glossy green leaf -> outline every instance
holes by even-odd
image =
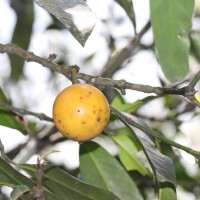
[[[125,170],[115,158],[99,145],[93,142],[86,142],[80,145],[80,167],[81,175],[82,179],[92,185],[111,191],[121,199],[126,200],[139,200],[143,199],[136,185]]]
[[[176,185],[176,176],[174,166],[172,160],[168,157],[160,153],[160,152],[155,146],[155,145],[149,137],[143,132],[137,129],[135,131],[134,127],[130,126],[120,115],[116,113],[115,115],[117,115],[120,120],[130,129],[133,135],[141,146],[151,167],[155,177],[157,181],[158,182],[162,183],[163,182],[167,182],[172,183],[175,187]],[[129,118],[131,118],[131,115],[128,115]]]
[[[132,103],[126,103],[121,96],[121,95],[118,94],[113,100],[112,102],[112,106],[118,110],[119,111],[129,113],[135,112],[138,108],[144,105],[155,98],[156,97],[150,96],[145,98],[141,100],[138,100]]]
[[[159,191],[159,200],[177,200],[177,197],[175,189],[174,189],[170,187],[162,187],[164,188],[160,188]]]
[[[130,19],[134,27],[134,28],[136,32],[136,24],[135,15],[133,7],[133,3],[132,0],[114,0],[123,8]]]
[[[20,130],[18,131],[23,131],[22,123],[21,125],[16,119],[14,114],[6,109],[1,107],[0,105],[0,125],[15,129]],[[4,94],[2,89],[0,87],[0,103],[8,103],[8,100],[6,98],[5,94]]]
[[[25,193],[29,191],[29,187],[25,185],[17,185],[13,190],[10,195],[11,199],[12,200],[16,200],[20,197]]]
[[[34,14],[33,1],[27,0],[21,0],[15,1],[17,0],[11,0],[11,5],[14,10],[15,11],[17,16],[17,20],[13,35],[12,42],[13,44],[17,44],[18,45],[24,49],[28,49],[29,43],[31,38],[33,21],[34,21]],[[24,60],[18,56],[13,55],[9,55],[11,63],[11,79],[15,80],[19,79],[23,72]]]
[[[159,62],[166,77],[168,79],[173,82],[181,80],[185,77],[188,71],[188,59],[190,44],[188,35],[191,28],[191,21],[193,13],[194,4],[194,0],[150,0],[150,10],[151,22],[153,30],[155,45]]]
[[[120,160],[123,164],[125,166],[126,170],[135,170],[142,174],[143,176],[149,174],[148,171],[140,161],[137,156],[138,151],[139,153],[140,148],[138,148],[137,144],[133,137],[124,135],[114,135],[116,136],[112,136],[112,137],[116,143],[117,143],[120,148],[119,156]]]
[[[16,170],[8,163],[0,157],[0,181],[0,185],[5,185],[13,188],[17,185],[25,185],[31,189],[36,185],[36,183],[22,174],[20,173]],[[52,193],[46,190],[45,189],[44,194],[45,198],[49,200],[62,200],[62,198],[60,198]],[[21,198],[21,199],[26,200],[30,200],[30,196],[28,195],[23,195]],[[1,179],[2,177],[3,179],[2,181]]]
[[[43,186],[45,186],[48,190],[61,197],[64,197],[64,199],[71,200],[92,200],[90,199],[97,200],[103,200],[101,199],[108,200],[118,200],[118,198],[110,192],[87,184],[72,176],[63,170],[60,169],[51,165],[45,165],[44,169],[44,173]],[[33,176],[34,176],[35,172],[35,167],[32,165],[20,165],[21,168],[25,170]]]

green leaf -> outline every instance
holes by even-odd
[[[126,200],[139,200],[143,199],[136,185],[133,181],[128,174],[116,159],[112,156],[104,149],[99,145],[93,142],[86,142],[80,145],[80,167],[81,175],[82,179],[92,185],[111,191],[121,199]]]
[[[132,0],[114,0],[123,8],[130,19],[134,27],[134,28],[136,32],[136,24],[135,15],[133,7],[133,3]]]
[[[25,176],[15,170],[13,167],[0,157],[0,171],[4,176],[5,177],[7,178],[7,182],[6,185],[10,186],[11,184],[16,185],[27,185],[29,187],[33,187],[35,185],[34,182],[29,179]],[[4,180],[5,182],[5,179]]]
[[[8,163],[0,157],[0,185],[5,185],[14,188],[15,185],[25,185],[30,188],[33,188],[36,184],[36,183],[22,174],[20,173],[16,170]],[[52,193],[46,190],[45,189],[44,194],[45,198],[49,200],[60,200],[62,199]],[[30,196],[28,195],[23,195],[21,198],[24,200],[30,200]],[[3,179],[3,180],[1,179],[2,177]]]
[[[11,0],[11,5],[14,10],[15,11],[17,16],[17,20],[13,35],[12,42],[13,44],[17,44],[18,45],[24,49],[28,49],[28,47],[30,42],[32,31],[32,27],[34,19],[34,14],[33,1],[25,0],[17,0],[19,1]],[[13,55],[9,55],[11,63],[11,79],[14,80],[18,80],[22,74],[23,70],[24,62],[24,60],[18,56]]]
[[[150,0],[150,8],[151,22],[153,30],[155,45],[159,62],[166,77],[168,79],[173,82],[178,81],[184,78],[188,71],[188,62],[189,48],[190,46],[188,34],[191,28],[191,21],[193,12],[194,4],[194,0]]]
[[[121,95],[118,94],[113,100],[112,102],[112,106],[118,110],[119,111],[129,113],[135,112],[138,108],[142,106],[155,98],[156,97],[150,96],[145,98],[141,100],[138,100],[132,103],[125,103],[125,102]]]
[[[5,185],[9,187],[13,187],[13,184],[10,183],[9,179],[5,174],[1,173],[0,174],[0,186],[3,185]]]
[[[13,190],[10,195],[11,199],[12,200],[16,200],[20,197],[25,193],[29,191],[29,187],[28,187],[25,185],[17,185]]]
[[[120,148],[119,156],[120,160],[123,164],[125,166],[126,170],[135,170],[142,174],[143,176],[148,175],[149,175],[148,171],[140,161],[137,157],[137,153],[139,152],[140,148],[138,148],[137,144],[133,137],[124,135],[114,135],[116,136],[112,136],[112,137],[116,143],[117,143]]]
[[[23,132],[23,129],[22,124],[19,123],[16,119],[14,114],[8,110],[4,108],[3,109],[0,105],[0,125],[15,129],[19,130],[19,131]],[[3,91],[0,87],[0,103],[8,103],[8,101],[4,93],[3,92]]]
[[[168,157],[160,153],[155,147],[155,145],[149,137],[143,132],[139,130],[134,131],[134,127],[130,126],[118,113],[115,113],[115,114],[131,131],[133,135],[141,146],[151,167],[156,179],[158,183],[168,182],[174,184],[172,185],[176,186],[176,178],[174,166],[172,160]],[[131,115],[128,115],[129,118],[131,118]]]
[[[177,200],[177,197],[175,189],[168,186],[164,187],[159,189],[159,200]]]
[[[97,200],[119,200],[117,197],[110,192],[87,184],[75,178],[63,170],[60,169],[51,165],[45,165],[44,168],[44,176],[42,184],[50,191],[58,196],[62,197],[66,197],[63,199],[72,200],[92,200],[90,199]],[[33,176],[34,176],[35,172],[35,167],[32,165],[20,165],[21,168],[25,170]]]

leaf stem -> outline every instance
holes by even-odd
[[[147,127],[143,126],[138,123],[134,121],[130,118],[126,116],[122,113],[115,109],[114,107],[110,106],[111,111],[117,116],[120,120],[125,121],[130,125],[131,125],[136,128],[151,136],[164,142],[168,144],[184,151],[192,155],[198,159],[200,159],[200,152],[198,151],[196,151],[190,148],[177,143],[167,138],[163,135],[160,133],[156,131],[154,131]]]
[[[76,67],[73,67],[71,70],[71,76],[72,84],[77,84],[78,83],[76,75],[78,71],[77,71]]]

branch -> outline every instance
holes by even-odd
[[[0,103],[0,107],[5,108],[15,113],[18,113],[22,115],[29,115],[34,116],[40,119],[41,120],[50,121],[48,122],[53,122],[53,119],[49,117],[42,113],[37,113],[26,110],[25,109],[17,108],[6,103]]]
[[[124,121],[134,127],[155,138],[168,144],[184,151],[194,156],[198,159],[200,159],[200,152],[198,151],[196,151],[190,148],[177,143],[167,138],[160,133],[159,133],[156,131],[154,131],[147,127],[141,125],[137,123],[117,110],[111,106],[110,107],[111,111],[117,116],[119,117],[119,118],[122,122]]]
[[[157,96],[161,96],[165,94],[179,95],[188,96],[188,89],[191,93],[192,89],[190,87],[190,91],[186,85],[186,87],[178,88],[172,88],[160,87],[148,86],[150,85],[137,84],[131,83],[124,80],[115,80],[107,78],[96,77],[88,75],[82,73],[78,73],[77,76],[77,78],[82,79],[92,84],[101,86],[114,87],[121,90],[122,89],[129,89],[138,91],[146,93],[153,93],[159,95]]]
[[[193,101],[194,103],[194,96],[196,92],[194,89],[194,85],[195,85],[200,75],[200,71],[197,77],[195,76],[189,85],[184,87],[179,88],[175,87],[168,88],[166,87],[156,87],[147,85],[137,84],[131,83],[124,80],[115,80],[107,78],[103,78],[94,76],[87,75],[82,73],[77,73],[76,77],[94,85],[99,85],[103,86],[114,87],[120,90],[121,90],[122,94],[125,94],[125,90],[128,89],[134,90],[146,93],[153,93],[159,96],[165,95],[166,94],[177,95],[181,95],[188,98],[189,100],[193,99],[192,103]],[[17,55],[21,57],[28,62],[33,61],[40,64],[45,67],[62,74],[66,77],[71,80],[71,66],[69,67],[64,67],[59,65],[52,62],[55,57],[55,54],[50,55],[49,58],[45,59],[35,55],[31,52],[28,52],[21,48],[14,45],[7,44],[7,45],[0,44],[0,53],[4,53],[4,52]],[[198,106],[197,102],[195,104]]]

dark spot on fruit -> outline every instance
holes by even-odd
[[[91,91],[88,92],[91,96],[92,92]]]
[[[76,111],[80,112],[80,109],[79,109]]]
[[[61,123],[61,120],[60,120],[57,122]]]
[[[98,111],[102,112],[104,110],[101,109]]]
[[[96,112],[94,109],[93,113],[95,114]]]
[[[84,122],[83,120],[82,124],[86,124],[85,120]]]
[[[97,121],[100,122],[101,118],[99,117],[98,116]]]
[[[82,95],[80,98],[81,99],[83,99]]]
[[[107,120],[107,118],[105,118],[105,123]]]

